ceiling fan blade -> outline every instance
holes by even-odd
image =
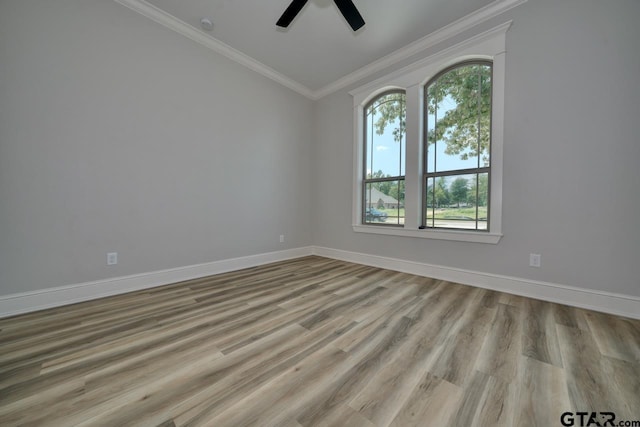
[[[360,28],[366,24],[364,20],[355,6],[351,0],[334,0],[336,5],[354,31],[356,31]]]
[[[304,7],[308,0],[293,0],[287,8],[276,24],[277,26],[285,28],[289,26],[290,24],[300,11]]]

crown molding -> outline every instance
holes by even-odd
[[[116,2],[220,54],[282,85],[312,100],[317,100],[362,80],[399,62],[428,49],[469,29],[503,13],[508,10],[528,1],[526,0],[497,0],[434,32],[331,83],[317,90],[313,90],[213,37],[198,30],[187,23],[143,0],[113,0]]]
[[[527,1],[528,0],[495,0],[495,1],[448,25],[414,42],[351,73],[312,93],[316,100],[356,83],[373,74],[432,47],[507,11]]]
[[[380,87],[390,81],[413,72],[421,70],[431,64],[436,64],[448,57],[459,54],[469,47],[484,42],[490,42],[494,47],[493,53],[497,55],[499,53],[505,52],[506,48],[504,34],[508,31],[512,24],[510,20],[495,27],[475,35],[465,40],[441,50],[435,53],[403,67],[395,70],[384,76],[367,82],[363,85],[348,92],[353,96],[361,94],[366,94]],[[420,77],[426,80],[429,75],[422,73]]]
[[[144,0],[113,0],[116,2],[200,44],[280,84],[308,98],[313,99],[313,93],[310,89],[279,72],[211,36],[200,31],[183,21],[158,8]]]

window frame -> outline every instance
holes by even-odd
[[[363,107],[362,125],[363,139],[362,162],[363,162],[362,175],[362,187],[361,191],[362,195],[361,222],[367,226],[384,227],[402,227],[404,224],[394,224],[366,222],[366,187],[368,183],[383,182],[389,182],[398,181],[399,186],[401,181],[405,181],[406,177],[406,158],[405,161],[405,174],[390,177],[378,178],[366,178],[367,162],[367,146],[366,142],[367,136],[367,110],[382,97],[393,94],[400,94],[404,96],[405,110],[406,113],[406,91],[401,89],[390,89],[379,93],[368,101]],[[399,155],[406,157],[406,150]],[[398,200],[398,212],[400,207],[400,200]],[[406,147],[406,132],[404,138]],[[373,160],[373,151],[371,154]]]
[[[502,194],[504,119],[504,99],[506,56],[506,33],[511,25],[510,21],[436,52],[420,60],[349,92],[353,97],[353,173],[352,228],[356,232],[393,236],[497,244],[502,236]],[[424,90],[425,84],[451,65],[471,60],[485,60],[493,62],[491,141],[490,215],[488,219],[491,229],[487,232],[435,228],[421,229],[423,209],[423,175],[424,157],[423,128]],[[362,222],[363,202],[362,186],[363,148],[363,117],[364,106],[384,92],[394,90],[405,90],[406,96],[405,206],[405,219],[403,227],[381,227],[367,224]]]
[[[423,190],[428,187],[427,183],[430,178],[434,178],[434,185],[436,179],[440,177],[448,177],[468,175],[474,174],[478,176],[483,173],[487,173],[489,180],[488,186],[487,209],[488,213],[486,230],[477,228],[478,224],[477,211],[476,212],[476,229],[466,229],[459,227],[437,227],[427,225],[428,199],[429,198],[426,191],[422,191],[422,207],[421,224],[420,229],[437,230],[452,230],[479,233],[491,233],[491,190],[492,148],[493,146],[491,125],[493,120],[493,104],[491,99],[491,105],[489,113],[490,132],[489,133],[489,166],[481,167],[478,160],[478,166],[474,168],[459,169],[448,171],[437,171],[437,155],[434,164],[436,168],[433,173],[428,171],[428,164],[429,160],[427,135],[428,131],[428,126],[423,126],[422,140],[424,159],[422,177]],[[491,86],[493,89],[493,62],[489,60],[480,60],[479,59],[462,61],[451,65],[439,72],[425,83],[423,87],[423,108],[426,108],[428,101],[427,91],[429,87],[451,71],[468,66],[479,65],[489,66],[491,75]],[[429,113],[425,110],[423,110],[425,114],[424,120],[428,120]],[[435,217],[433,220],[435,224]]]

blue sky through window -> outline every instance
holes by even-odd
[[[388,124],[381,136],[377,134],[373,125],[379,117],[375,114],[367,116],[367,157],[366,170],[367,174],[382,170],[385,176],[396,176],[405,174],[405,163],[406,143],[405,138],[400,142],[394,141],[393,130],[399,126],[398,119]],[[435,146],[435,152],[438,164],[438,171],[453,170],[477,167],[477,157],[461,160],[460,154],[454,155],[445,154],[446,144],[440,140]],[[455,101],[447,96],[439,106],[439,114],[443,115],[456,106]],[[432,130],[436,119],[431,115],[428,118],[428,126]],[[430,146],[429,165],[433,163],[433,145]],[[403,159],[399,158],[401,152]]]

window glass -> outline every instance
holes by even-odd
[[[398,91],[384,93],[370,102],[364,110],[364,125],[365,145],[363,187],[364,199],[362,216],[364,223],[378,225],[404,225],[404,188],[406,141],[406,106],[405,93]]]
[[[491,139],[491,84],[492,65],[488,62],[459,64],[440,73],[425,86],[425,159],[424,226],[428,228],[441,228],[488,231]]]

